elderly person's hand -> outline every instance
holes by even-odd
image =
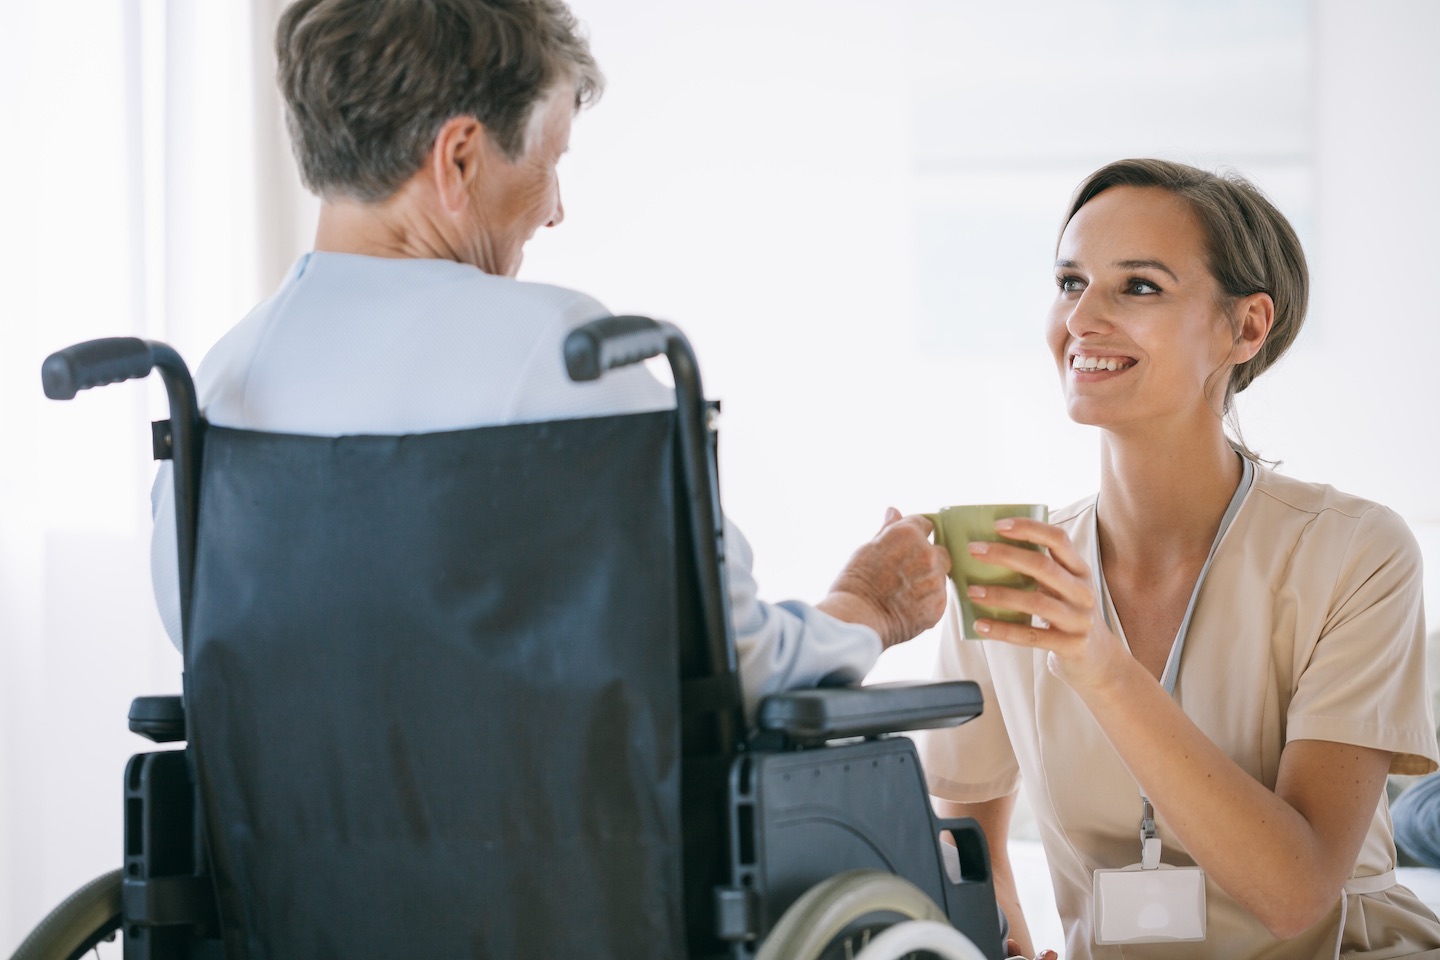
[[[1032,960],[1027,955],[1023,954],[1020,945],[1013,939],[1007,939],[1006,946],[1007,960]],[[1034,960],[1059,960],[1056,951],[1046,949],[1035,955]]]
[[[904,517],[891,506],[877,535],[856,550],[817,608],[839,619],[875,628],[885,649],[910,639],[937,623],[946,606],[945,582],[951,564],[948,552],[930,543],[931,523],[921,515]]]

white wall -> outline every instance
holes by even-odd
[[[1290,357],[1240,398],[1248,438],[1296,476],[1319,479],[1394,507],[1418,535],[1426,560],[1426,594],[1432,630],[1440,628],[1440,387],[1432,361],[1440,352],[1440,301],[1428,290],[1440,253],[1440,68],[1429,39],[1440,26],[1440,5],[1423,0],[1390,0],[1375,5],[1323,0],[1316,5],[1315,239],[1309,250],[1313,281],[1310,325]]]
[[[1426,41],[1440,8],[1423,0],[1278,4],[1143,3],[1145,18],[1125,32],[1125,4],[1091,4],[1083,18],[1070,3],[688,3],[576,1],[612,83],[601,105],[578,120],[565,175],[568,222],[533,243],[525,275],[587,288],[614,309],[664,315],[691,331],[709,387],[725,401],[722,477],[726,506],[755,544],[762,590],[813,598],[890,502],[909,512],[961,501],[1040,499],[1060,503],[1090,492],[1096,473],[1095,437],[1066,421],[1038,330],[1049,293],[1053,232],[1070,190],[1094,165],[1146,151],[1249,173],[1292,215],[1309,247],[1315,283],[1310,324],[1291,356],[1239,399],[1246,440],[1295,475],[1325,481],[1394,506],[1415,525],[1440,573],[1435,502],[1437,379],[1424,371],[1440,332],[1422,264],[1435,262],[1440,69]],[[958,337],[937,333],[925,270],[966,272],[966,263],[935,258],[926,224],[938,205],[975,217],[964,251],[1004,242],[1019,263],[998,276],[967,274],[951,305]],[[887,654],[882,674],[923,671],[930,647],[925,642]],[[1201,45],[1235,38],[1239,68]],[[1430,605],[1440,605],[1433,572]]]
[[[1241,398],[1247,439],[1299,476],[1324,480],[1397,507],[1424,537],[1432,571],[1440,571],[1440,516],[1431,497],[1440,457],[1438,379],[1425,367],[1440,350],[1440,309],[1427,273],[1439,259],[1440,64],[1429,43],[1440,30],[1440,6],[1425,0],[1244,4],[1147,2],[1133,30],[1119,29],[1136,8],[1114,3],[990,4],[957,0],[573,0],[611,84],[603,101],[576,122],[571,156],[562,164],[568,221],[534,241],[522,276],[587,289],[615,309],[672,318],[692,335],[711,394],[723,398],[722,480],[726,505],[755,545],[762,588],[772,597],[819,595],[852,547],[872,533],[888,503],[910,512],[970,499],[1072,500],[1094,486],[1095,437],[1066,422],[1039,333],[1056,222],[1069,190],[1091,167],[1120,155],[1146,151],[1249,169],[1303,225],[1316,277],[1311,325],[1293,356]],[[0,236],[9,297],[0,349],[0,424],[9,450],[0,461],[0,953],[71,888],[118,861],[120,765],[142,743],[123,731],[130,696],[175,689],[178,659],[159,637],[146,583],[146,417],[160,415],[155,394],[132,384],[62,405],[41,400],[36,372],[46,351],[87,336],[131,332],[173,339],[193,361],[274,278],[276,257],[248,261],[246,55],[231,48],[248,30],[221,6],[175,4],[166,69],[188,81],[169,96],[170,139],[151,146],[127,87],[155,68],[154,53],[128,69],[117,38],[165,4],[91,0],[85,15],[39,0],[10,5],[0,48],[1,119],[15,138],[3,168],[20,227]],[[930,637],[886,655],[881,675],[923,673],[934,646]],[[1252,53],[1238,68],[1195,47],[1230,32]],[[1096,56],[1106,36],[1133,46]]]
[[[1430,360],[1440,353],[1440,300],[1425,290],[1440,255],[1440,65],[1427,38],[1440,28],[1440,5],[1421,0],[1367,6],[1329,0],[1319,5],[1320,42],[1316,87],[1319,103],[1317,136],[1319,240],[1314,253],[1318,361],[1285,371],[1296,380],[1295,396],[1281,399],[1285,383],[1266,394],[1276,429],[1296,432],[1296,467],[1392,505],[1433,539],[1440,514],[1436,493],[1440,466],[1440,434],[1434,419],[1440,408],[1440,384]],[[1430,564],[1440,573],[1440,554]]]

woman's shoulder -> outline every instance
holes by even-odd
[[[1283,531],[1293,529],[1297,537],[1324,542],[1330,549],[1405,555],[1419,560],[1419,545],[1405,521],[1391,508],[1360,496],[1342,491],[1330,485],[1297,479],[1268,468],[1257,469],[1253,494],[1258,524],[1284,540]]]
[[[1404,523],[1394,511],[1384,505],[1326,484],[1302,480],[1279,473],[1269,468],[1259,468],[1255,474],[1255,494],[1261,506],[1272,512],[1293,515],[1301,519],[1323,517],[1339,522],[1350,521],[1366,521],[1383,523],[1394,522],[1403,527]]]

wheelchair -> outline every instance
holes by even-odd
[[[574,381],[664,354],[675,376],[675,410],[400,436],[319,437],[243,431],[204,423],[187,366],[170,346],[128,337],[89,341],[52,354],[41,371],[48,397],[71,400],[79,390],[161,373],[171,417],[153,425],[155,455],[173,470],[184,657],[181,695],[136,698],[129,729],[172,748],[134,755],[124,771],[122,866],[81,888],[34,929],[13,960],[61,960],[119,947],[127,960],[371,957],[799,960],[1000,959],[1007,929],[994,897],[986,839],[975,821],[936,819],[909,731],[959,724],[982,711],[973,682],[822,686],[768,696],[751,725],[742,705],[727,598],[716,461],[718,405],[705,400],[694,355],[678,328],[643,317],[607,317],[576,329],[565,342],[565,365]]]

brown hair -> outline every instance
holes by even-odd
[[[1108,164],[1085,178],[1073,195],[1061,232],[1081,207],[1103,191],[1116,186],[1159,187],[1187,201],[1201,223],[1206,239],[1206,258],[1209,271],[1219,286],[1226,309],[1239,299],[1257,293],[1268,293],[1274,304],[1274,320],[1269,334],[1257,355],[1231,369],[1221,413],[1230,415],[1230,425],[1239,438],[1239,427],[1232,413],[1232,398],[1280,359],[1297,337],[1305,317],[1308,300],[1308,266],[1297,235],[1285,216],[1247,179],[1233,172],[1217,174],[1177,162],[1155,159],[1125,159]],[[1252,459],[1260,459],[1238,439],[1236,448]]]
[[[604,81],[571,12],[561,0],[296,0],[281,15],[276,33],[277,74],[295,154],[306,186],[321,197],[346,196],[369,203],[387,198],[420,168],[443,124],[456,116],[476,117],[499,148],[512,160],[525,153],[527,124],[536,105],[562,80],[575,83],[577,110],[599,97]]]

